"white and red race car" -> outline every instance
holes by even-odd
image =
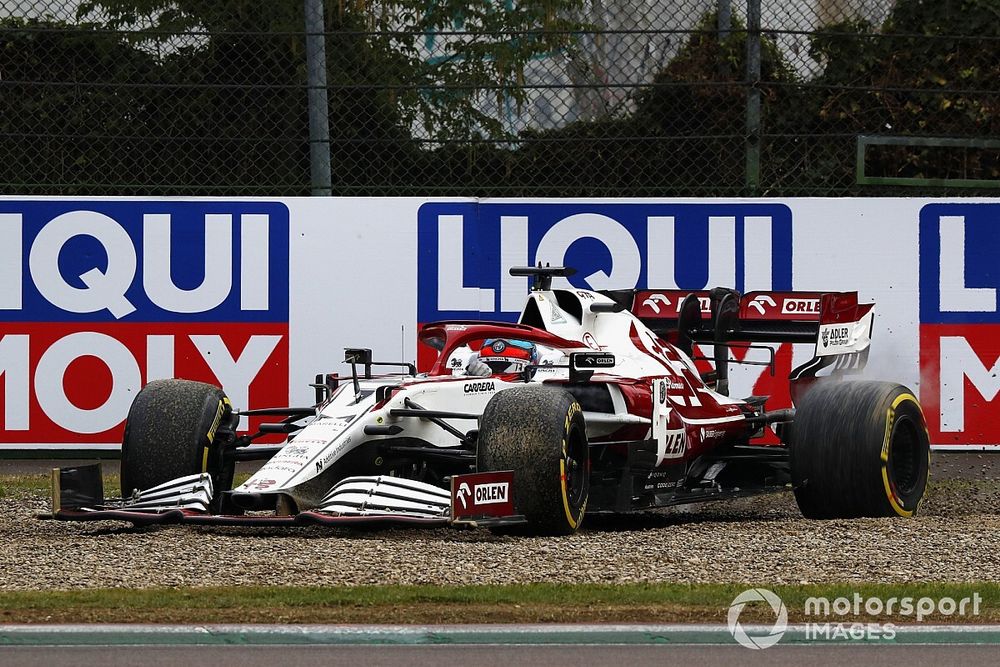
[[[692,293],[681,291],[552,289],[552,278],[573,274],[563,267],[524,267],[511,272],[535,278],[518,324],[477,321],[441,321],[423,327],[419,341],[438,351],[431,371],[419,375],[410,363],[377,363],[366,348],[346,351],[352,374],[317,376],[315,406],[237,411],[218,387],[185,380],[151,381],[137,396],[128,415],[122,448],[121,475],[123,499],[105,499],[98,466],[54,470],[53,517],[68,520],[120,519],[139,524],[178,522],[233,525],[397,523],[435,525],[468,523],[537,533],[568,534],[579,529],[587,513],[616,513],[791,489],[805,517],[912,516],[925,491],[930,446],[923,414],[912,392],[899,384],[844,380],[866,364],[873,320],[872,304],[858,305],[857,293],[740,293],[724,288]],[[816,355],[788,378],[795,408],[766,411],[766,397],[732,398],[728,391],[729,347],[761,347],[773,362],[772,342],[815,343]],[[241,415],[280,417],[251,436],[237,436],[234,431]],[[267,460],[246,482],[232,488],[236,462]],[[280,448],[251,444],[267,433],[289,434]],[[698,346],[710,347],[714,369],[699,372]],[[403,374],[373,375],[376,366],[404,367]],[[515,367],[482,369],[485,362],[517,360]],[[764,428],[773,428],[781,444],[763,444]]]

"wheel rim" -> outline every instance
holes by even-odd
[[[889,469],[894,486],[898,495],[907,496],[915,490],[920,481],[923,464],[923,459],[921,455],[921,443],[917,426],[912,419],[907,416],[901,416],[894,424],[891,435]]]
[[[568,435],[565,461],[566,491],[568,503],[575,508],[580,506],[585,496],[587,484],[587,446],[585,437],[580,428],[572,428]]]

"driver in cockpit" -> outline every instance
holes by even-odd
[[[452,358],[450,364],[454,375],[483,377],[494,376],[514,378],[522,374],[529,366],[548,365],[561,363],[564,356],[562,352],[522,340],[503,338],[487,338],[479,347],[478,351],[466,348],[468,355],[463,359],[461,354],[457,352]]]

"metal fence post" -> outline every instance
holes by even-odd
[[[731,0],[717,0],[717,25],[718,37],[720,42],[728,38],[730,32],[731,22]]]
[[[746,73],[747,93],[746,122],[746,169],[745,184],[749,195],[757,195],[760,183],[760,150],[761,98],[760,89],[761,67],[761,9],[760,0],[748,0],[747,7]]]
[[[331,162],[327,81],[327,67],[325,49],[325,26],[323,10],[323,0],[304,0],[307,83],[307,96],[309,129],[311,192],[312,196],[328,196],[332,194]]]

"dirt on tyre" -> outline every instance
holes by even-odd
[[[540,386],[524,386],[502,391],[490,400],[481,419],[477,452],[477,471],[514,470],[512,493],[516,512],[525,516],[528,522],[525,532],[548,535],[568,535],[578,530],[584,518],[589,491],[589,453],[585,424],[581,407],[571,394],[562,389]]]
[[[122,445],[121,468],[121,493],[126,497],[136,489],[147,489],[179,477],[206,472],[212,475],[216,504],[223,490],[231,488],[236,463],[224,461],[221,444],[215,437],[218,428],[232,417],[232,406],[221,388],[205,383],[176,379],[150,381],[137,395],[128,413]]]
[[[929,438],[923,413],[913,393],[903,385],[887,382],[820,382],[806,394],[796,410],[791,447],[791,469],[795,498],[804,517],[820,519],[869,517],[913,516],[926,490],[929,467]]]

